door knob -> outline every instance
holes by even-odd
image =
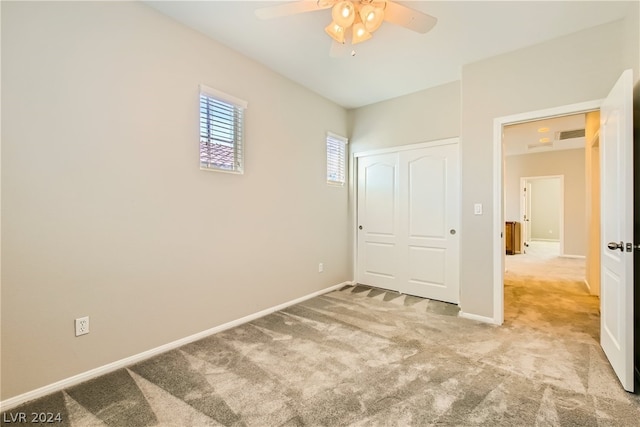
[[[451,229],[450,232],[451,235],[455,235],[456,234],[456,230],[455,229]]]
[[[620,251],[624,251],[624,243],[622,242],[618,243],[614,242],[609,242],[607,246],[609,248],[607,249],[614,250],[619,249]]]
[[[358,227],[360,231],[361,229],[362,231],[363,227],[361,225]]]

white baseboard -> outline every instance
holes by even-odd
[[[564,254],[559,256],[563,258],[580,259],[586,259],[586,256],[582,255],[574,255],[568,254]]]
[[[70,387],[111,372],[134,364],[164,352],[169,351],[206,337],[240,325],[312,298],[335,290],[347,285],[352,285],[354,282],[347,281],[278,305],[206,330],[129,357],[105,365],[56,382],[51,384],[2,401],[0,401],[0,411],[5,411],[27,402]]]
[[[494,318],[488,317],[478,315],[464,312],[463,311],[459,311],[458,316],[459,317],[491,324],[498,324]]]

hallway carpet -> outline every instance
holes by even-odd
[[[457,306],[363,286],[348,286],[101,377],[29,403],[2,414],[2,426],[21,425],[3,421],[20,413],[59,413],[62,426],[370,426],[625,426],[638,425],[640,418],[640,398],[623,391],[598,344],[598,299],[587,294],[583,284],[572,275],[574,266],[548,267],[549,276],[531,275],[526,263],[523,269],[512,266],[506,276],[505,324],[500,327],[457,317]]]

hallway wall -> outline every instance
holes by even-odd
[[[563,196],[562,182],[561,178],[531,179],[531,215],[530,219],[531,231],[531,238],[534,240],[544,240],[559,241],[561,237],[560,232],[561,223],[560,218],[563,202],[562,198]]]
[[[505,158],[505,193],[506,221],[523,221],[520,217],[520,199],[521,195],[520,182],[521,177],[564,175],[564,221],[564,255],[586,256],[586,210],[585,149],[573,149],[511,156]],[[557,239],[561,236],[553,234],[549,237],[548,228],[539,230],[537,237],[541,239],[549,238]]]

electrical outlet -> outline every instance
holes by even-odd
[[[324,269],[323,263],[319,263],[318,268],[318,272],[321,273],[325,270]]]
[[[87,316],[75,319],[75,335],[78,336],[84,335],[89,333],[89,317]]]

